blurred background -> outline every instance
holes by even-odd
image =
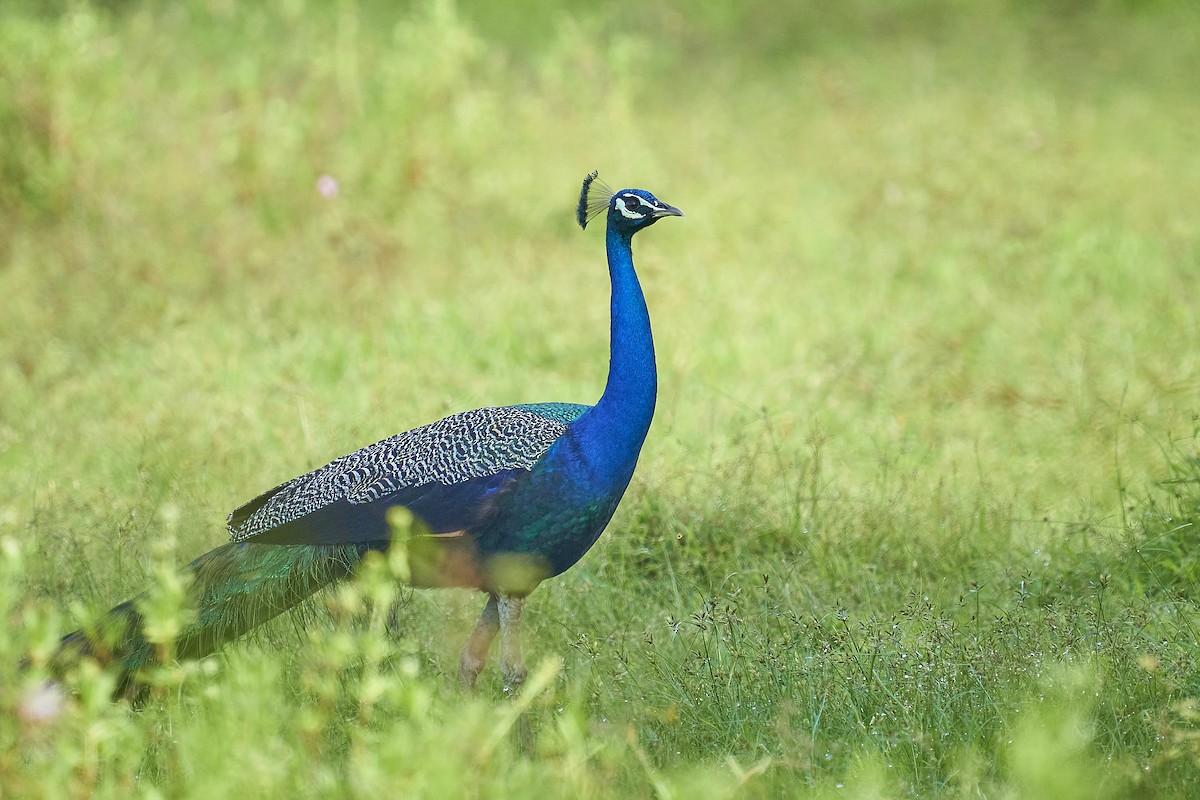
[[[1195,9],[1188,3],[792,3],[630,4],[344,3],[35,3],[5,3],[0,79],[0,253],[7,304],[3,336],[9,441],[46,445],[53,432],[16,429],[35,407],[48,422],[65,411],[64,380],[89,394],[90,423],[108,427],[95,404],[114,403],[136,418],[141,438],[153,437],[143,418],[173,416],[181,402],[310,405],[320,427],[373,414],[387,375],[389,419],[362,425],[368,437],[452,408],[544,396],[594,397],[602,379],[606,278],[594,243],[573,229],[574,186],[593,167],[615,185],[644,185],[687,210],[687,224],[661,227],[642,255],[664,366],[663,408],[650,458],[667,456],[671,438],[714,448],[765,412],[783,442],[818,434],[853,475],[881,452],[940,470],[958,468],[1035,493],[1031,514],[1084,498],[1111,513],[1117,498],[1094,496],[1112,468],[1122,414],[1143,419],[1158,438],[1186,433],[1196,382],[1194,309],[1198,167]],[[261,437],[271,420],[245,426],[233,407],[205,412],[199,439]],[[133,444],[120,434],[86,442],[102,450]],[[718,457],[688,451],[671,455],[676,464]],[[277,424],[295,427],[294,407]]]

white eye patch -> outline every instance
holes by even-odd
[[[626,207],[623,197],[615,199],[615,206],[625,218],[633,220],[645,218],[645,214],[632,211]]]

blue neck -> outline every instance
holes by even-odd
[[[649,428],[656,403],[657,377],[650,321],[644,297],[633,266],[630,235],[619,233],[610,225],[605,238],[612,289],[609,375],[603,395],[593,408],[579,419],[574,427],[577,433],[591,444],[588,451],[593,467],[628,481]]]

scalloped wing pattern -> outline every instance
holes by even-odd
[[[227,522],[232,541],[241,541],[297,519],[339,500],[364,505],[402,490],[436,482],[451,485],[513,469],[529,470],[587,407],[564,404],[533,404],[525,406],[491,407],[464,412],[388,438],[341,457],[316,470],[286,482],[232,511]]]

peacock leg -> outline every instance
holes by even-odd
[[[465,689],[473,689],[478,676],[486,661],[488,651],[494,638],[501,625],[496,595],[491,595],[461,653],[458,674],[459,684]]]
[[[526,598],[506,595],[499,595],[498,606],[501,640],[500,665],[505,692],[514,697],[526,680],[527,670],[524,660],[520,638],[520,618]]]

